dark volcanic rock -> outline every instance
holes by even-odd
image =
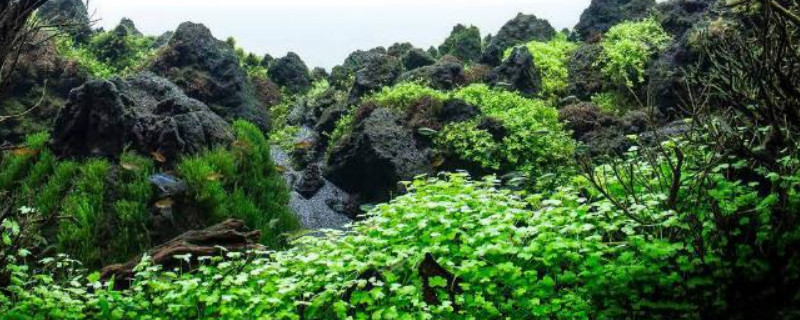
[[[419,68],[405,73],[400,77],[401,81],[421,81],[426,82],[429,87],[440,90],[450,90],[467,82],[464,72],[463,64],[458,60],[451,56],[446,56],[433,65]]]
[[[389,47],[386,52],[389,55],[398,58],[400,58],[409,51],[413,49],[414,49],[414,47],[411,43],[405,42],[401,43],[396,43]]]
[[[689,96],[688,85],[684,68],[697,65],[700,69],[707,66],[703,64],[698,64],[701,60],[701,52],[691,46],[689,38],[691,35],[687,34],[677,41],[673,43],[653,62],[648,70],[648,76],[650,83],[648,87],[653,103],[663,115],[667,116],[672,119],[679,118],[689,113],[690,108],[687,104]]]
[[[149,69],[155,73],[171,80],[186,92],[188,96],[204,102],[215,112],[227,120],[242,119],[252,122],[264,131],[269,130],[269,116],[266,108],[258,104],[254,91],[245,72],[240,66],[239,61],[230,45],[215,38],[204,25],[186,22],[178,27],[168,44],[150,64]]]
[[[482,40],[480,36],[480,32],[478,28],[473,26],[467,27],[458,23],[453,29],[450,35],[441,46],[439,46],[438,50],[441,55],[451,55],[456,57],[465,62],[471,62],[480,60],[482,49]]]
[[[457,122],[461,122],[469,120],[477,116],[481,113],[479,108],[469,104],[462,100],[456,99],[452,99],[445,102],[438,115],[438,119],[443,123]]]
[[[654,104],[662,114],[671,119],[677,119],[687,115],[690,108],[687,106],[688,96],[688,86],[684,71],[687,67],[695,67],[701,71],[708,67],[708,62],[703,59],[702,49],[693,47],[690,30],[696,26],[702,26],[717,15],[711,1],[695,0],[672,0],[658,5],[657,16],[665,29],[676,37],[675,41],[655,59],[648,69],[648,78],[650,82],[648,90]]]
[[[233,135],[229,125],[201,102],[187,97],[173,84],[167,80],[148,73],[144,73],[124,80],[117,78],[110,81],[102,80],[91,81],[72,91],[68,103],[58,114],[53,132],[53,146],[60,155],[80,157],[93,156],[117,157],[127,146],[142,153],[161,152],[169,161],[176,160],[179,155],[196,153],[208,148],[233,142]]]
[[[494,85],[517,91],[523,95],[529,97],[533,97],[541,91],[542,85],[542,81],[540,73],[538,69],[534,64],[533,58],[527,47],[522,46],[514,48],[510,56],[499,67],[495,68],[492,83]]]
[[[265,54],[260,63],[260,67],[261,66],[265,68],[269,68],[275,60],[275,58],[269,54]]]
[[[592,42],[598,40],[602,34],[618,23],[629,20],[636,20],[644,18],[650,13],[650,9],[654,7],[656,3],[655,0],[592,0],[591,4],[582,14],[579,23],[575,26],[576,35],[582,40]]]
[[[124,32],[125,35],[142,36],[143,34],[136,28],[135,24],[131,19],[127,18],[122,18],[119,24],[115,29],[118,34],[122,34]]]
[[[365,57],[361,68],[355,73],[355,81],[351,93],[351,98],[360,98],[366,94],[380,89],[380,88],[394,84],[402,72],[402,66],[399,59],[382,53],[371,53]]]
[[[7,119],[0,124],[0,146],[5,142],[16,143],[22,142],[28,134],[52,130],[53,119],[68,97],[70,90],[86,82],[90,76],[87,70],[75,61],[69,60],[59,54],[55,41],[37,38],[39,45],[35,46],[21,54],[13,71],[4,82],[3,92],[0,92],[0,115],[19,114],[31,110],[23,117],[13,117]]]
[[[579,103],[564,107],[559,110],[559,120],[564,122],[564,128],[572,132],[575,139],[580,140],[584,135],[601,127],[600,120],[602,116],[602,112],[600,108],[592,103]]]
[[[376,109],[367,118],[356,126],[352,135],[341,145],[335,148],[330,157],[326,171],[326,177],[346,191],[360,195],[364,201],[369,202],[386,200],[399,181],[411,180],[414,176],[432,171],[431,170],[427,153],[416,147],[412,132],[401,125],[402,116],[387,109]]]
[[[676,37],[680,37],[689,30],[696,24],[709,16],[711,10],[713,5],[713,1],[707,0],[672,0],[660,3],[656,7],[655,14],[658,20],[666,31]]]
[[[592,95],[603,91],[604,87],[604,82],[600,67],[597,63],[602,56],[602,48],[597,44],[584,44],[575,51],[571,57],[567,65],[568,71],[568,83],[567,90],[568,94],[572,95],[582,100],[589,100]]]
[[[556,35],[556,31],[547,20],[538,18],[534,15],[527,15],[519,13],[516,17],[506,23],[491,40],[490,46],[495,46],[502,51],[509,47],[525,43],[531,41],[547,41],[551,39]]]
[[[401,59],[405,70],[413,70],[418,68],[427,66],[432,65],[436,63],[436,59],[424,50],[416,48],[413,48],[402,55]]]
[[[320,133],[331,133],[335,128],[336,124],[341,117],[347,114],[348,110],[344,104],[338,104],[325,109],[324,110],[315,125],[314,130]]]
[[[156,49],[161,48],[167,45],[174,34],[174,31],[168,31],[164,33],[157,37],[152,46],[152,48]]]
[[[508,130],[504,125],[502,121],[498,119],[490,117],[485,117],[479,122],[476,128],[480,130],[484,130],[490,133],[495,141],[502,141],[509,134]]]
[[[299,181],[295,186],[295,190],[305,198],[307,199],[311,198],[323,187],[325,183],[322,176],[322,173],[318,164],[311,164],[304,170]]]
[[[483,52],[481,56],[480,63],[491,66],[496,67],[494,66],[498,66],[502,63],[503,53],[503,49],[499,45],[490,43],[485,47]]]
[[[311,75],[311,76],[314,82],[315,81],[327,80],[330,76],[326,70],[324,68],[320,67],[316,67],[312,70]]]
[[[271,80],[277,84],[285,88],[292,93],[305,93],[310,89],[313,80],[306,65],[296,53],[289,52],[285,57],[278,59],[271,63],[268,74]]]
[[[50,24],[59,26],[79,42],[84,42],[90,37],[92,32],[91,27],[91,23],[87,8],[82,0],[51,0],[44,3],[38,11],[38,16]]]

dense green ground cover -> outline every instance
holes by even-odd
[[[28,247],[46,248],[52,246],[89,266],[100,266],[129,259],[152,247],[146,222],[157,201],[157,190],[149,180],[151,175],[161,170],[155,160],[127,152],[117,162],[104,159],[91,159],[76,161],[59,161],[46,146],[49,136],[44,133],[29,137],[26,149],[5,155],[0,165],[0,193],[4,202],[12,202],[14,209],[25,205],[37,211],[27,216],[24,222],[37,224],[42,231],[35,243],[27,243]],[[272,163],[267,140],[258,128],[247,122],[240,121],[233,124],[238,139],[235,145],[208,151],[199,155],[182,159],[177,165],[177,177],[187,182],[190,192],[188,199],[168,199],[172,201],[187,201],[203,212],[202,218],[210,224],[229,218],[243,219],[250,228],[262,230],[262,242],[272,248],[280,248],[286,244],[285,233],[299,229],[299,224],[288,208],[289,193],[280,174]]]

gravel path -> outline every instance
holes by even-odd
[[[291,160],[289,156],[279,147],[273,146],[271,152],[275,164],[285,168],[284,178],[292,190],[291,194],[290,207],[300,220],[303,226],[309,230],[330,229],[344,230],[352,220],[345,216],[333,210],[326,204],[326,200],[331,199],[336,199],[342,202],[347,200],[348,194],[327,180],[324,180],[325,184],[311,199],[306,199],[294,190],[294,183],[299,180],[301,173],[292,169]]]

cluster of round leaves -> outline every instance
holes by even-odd
[[[604,181],[602,192],[582,176],[547,194],[518,194],[501,188],[493,178],[473,182],[463,174],[451,174],[438,178],[420,178],[407,186],[409,193],[372,209],[364,221],[353,224],[349,231],[327,231],[322,235],[299,238],[292,249],[276,252],[229,253],[221,257],[179,257],[197,270],[191,273],[162,269],[145,259],[137,268],[131,290],[109,291],[111,284],[99,282],[97,275],[82,276],[65,257],[40,261],[43,266],[32,270],[24,262],[28,252],[9,253],[15,258],[2,271],[10,276],[10,284],[0,297],[0,313],[13,318],[197,319],[202,318],[338,319],[594,319],[699,319],[725,306],[727,288],[736,274],[754,278],[769,272],[754,249],[781,239],[769,223],[775,195],[759,196],[756,186],[725,179],[728,168],[748,166],[746,162],[723,163],[709,172],[686,168],[681,177],[680,200],[674,210],[667,208],[662,178],[676,159],[643,160],[644,154],[632,150],[621,165],[632,171],[619,173],[610,164],[596,168],[593,175]],[[752,244],[732,242],[739,236],[719,219],[737,221],[742,228],[755,227],[759,238]],[[683,146],[688,168],[696,168],[710,156],[708,149]],[[3,222],[3,245],[9,245],[20,229],[12,223]],[[699,190],[710,202],[692,202],[689,193]],[[774,182],[798,184],[796,176],[785,179],[768,175]],[[704,176],[714,181],[708,189],[697,189]],[[800,195],[792,192],[790,202],[797,206]],[[676,151],[676,142],[669,141],[663,148]],[[732,259],[729,248],[736,248]]]
[[[524,44],[532,55],[535,66],[541,71],[543,89],[542,96],[549,98],[557,97],[563,94],[568,84],[569,71],[567,65],[571,55],[578,47],[577,43],[569,41],[564,33],[559,33],[556,37],[551,40],[546,42],[538,41],[534,41]],[[510,48],[505,51],[504,57],[509,57],[514,48]]]
[[[574,150],[573,140],[567,135],[558,119],[558,111],[541,100],[529,99],[509,91],[494,89],[482,84],[462,88],[454,93],[453,97],[479,107],[483,115],[500,121],[509,133],[498,142],[488,130],[480,129],[476,120],[447,125],[436,139],[437,145],[441,150],[455,155],[463,160],[480,164],[484,168],[503,171],[517,171],[542,173],[540,169],[556,167],[569,162]]]
[[[601,70],[605,77],[617,84],[625,86],[632,87],[645,81],[645,72],[648,64],[654,55],[666,48],[672,38],[655,19],[650,18],[639,21],[624,22],[614,26],[605,34],[601,43],[603,50],[603,58],[598,62],[601,66]]]
[[[497,189],[493,180],[474,182],[462,174],[453,174],[444,179],[419,179],[409,186],[411,193],[372,210],[366,221],[354,224],[351,232],[331,231],[321,237],[305,237],[297,241],[293,249],[281,252],[228,253],[226,257],[202,258],[197,272],[186,274],[149,265],[146,258],[140,266],[132,289],[122,292],[109,291],[94,277],[78,277],[64,287],[51,284],[52,278],[47,274],[29,275],[25,269],[12,274],[17,285],[11,287],[12,294],[0,299],[0,311],[12,316],[79,318],[195,319],[205,317],[295,319],[345,319],[472,319],[493,318],[612,319],[621,317],[646,300],[627,300],[636,296],[638,286],[649,285],[655,288],[673,284],[681,279],[660,279],[661,274],[650,265],[678,248],[638,234],[611,236],[620,227],[632,230],[639,226],[602,202],[592,203],[570,188],[561,189],[548,199],[533,196],[528,203],[508,191]],[[84,289],[87,285],[96,288],[92,294]]]

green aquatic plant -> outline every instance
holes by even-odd
[[[649,18],[639,21],[624,22],[614,26],[606,33],[600,45],[603,49],[603,58],[598,62],[605,77],[617,84],[631,88],[644,82],[646,68],[654,55],[666,48],[672,38],[655,19]]]
[[[534,41],[524,44],[532,55],[535,66],[541,71],[543,89],[542,96],[549,98],[554,98],[562,96],[568,84],[569,70],[568,72],[567,65],[572,53],[578,48],[578,44],[574,42],[569,41],[564,33],[558,33],[556,37],[551,40],[546,42],[538,41]],[[509,57],[513,48],[508,48],[504,55],[504,59]]]
[[[453,97],[479,107],[485,116],[493,119],[505,128],[507,134],[499,139],[493,137],[487,130],[479,128],[479,120],[474,120],[467,123],[457,123],[446,126],[436,140],[436,145],[442,150],[466,161],[475,162],[487,169],[509,172],[514,171],[530,172],[536,175],[544,174],[547,170],[569,163],[574,149],[573,141],[567,135],[558,119],[558,113],[556,109],[547,105],[544,101],[526,98],[512,92],[490,88],[485,85],[472,85],[454,92]]]

